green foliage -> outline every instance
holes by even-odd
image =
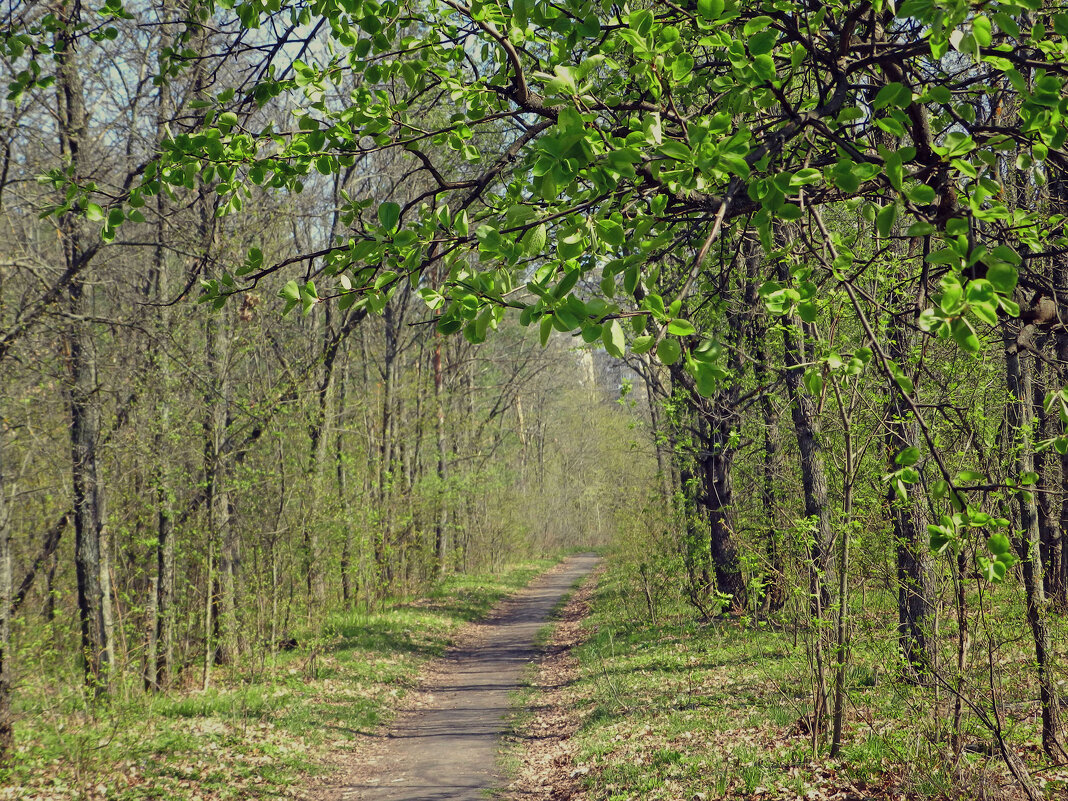
[[[299,193],[314,174],[334,175],[352,167],[356,153],[407,153],[438,185],[407,204],[388,199],[367,219],[374,197],[346,198],[352,231],[333,247],[327,277],[377,311],[402,280],[419,287],[430,270],[442,277],[433,301],[444,306],[438,329],[480,342],[505,306],[521,310],[523,323],[599,337],[611,354],[624,352],[617,315],[635,309],[657,328],[659,357],[671,364],[692,351],[696,322],[679,319],[695,288],[688,281],[667,321],[643,304],[653,264],[678,243],[691,248],[736,224],[751,223],[770,252],[775,226],[790,221],[803,237],[821,239],[819,214],[851,198],[861,201],[883,239],[905,224],[911,236],[932,236],[928,263],[941,271],[941,292],[923,318],[925,329],[973,354],[982,347],[977,325],[1018,313],[1012,296],[1023,253],[1059,240],[1059,217],[1012,211],[994,166],[1006,151],[1017,151],[1022,182],[1043,183],[1047,156],[1068,134],[1062,115],[1051,111],[1061,98],[1060,55],[1045,25],[1031,24],[1028,4],[1004,4],[990,18],[961,3],[948,9],[930,0],[872,6],[876,27],[866,26],[849,3],[831,4],[800,28],[791,9],[774,5],[700,0],[695,13],[676,6],[633,8],[570,0],[561,5],[525,1],[513,6],[432,2],[399,16],[378,3],[315,6],[284,2],[267,7],[206,0],[199,14],[257,30],[268,13],[308,27],[324,22],[330,47],[308,49],[286,69],[264,72],[246,92],[260,107],[294,98],[297,125],[284,132],[239,121],[232,88],[200,101],[203,123],[173,137],[128,196],[134,207],[149,195],[211,185],[220,197],[219,215],[240,211],[252,185]],[[38,26],[4,36],[7,56],[29,66],[10,91],[21,97],[39,74],[37,55],[63,23],[49,16]],[[1016,93],[1020,118],[983,129],[975,113],[1007,85]],[[90,201],[82,207],[110,239],[131,215]],[[827,265],[836,281],[850,281],[848,241],[832,232],[836,256]],[[879,46],[879,61],[849,56],[832,68],[821,50],[840,37],[838,53]],[[702,391],[713,392],[718,379],[703,360],[683,360]],[[821,281],[815,297],[774,299],[779,310],[800,304],[804,317],[834,286]],[[318,303],[315,291],[285,284],[285,309]],[[457,190],[449,179],[459,158],[481,177]],[[584,287],[590,279],[614,290],[591,306]],[[203,292],[212,303],[235,291],[224,283],[208,283]],[[422,98],[447,96],[451,104],[428,118]],[[1027,52],[1050,64],[1029,82]],[[195,42],[197,22],[181,33],[182,47]],[[80,185],[59,214],[93,190]],[[874,43],[879,31],[900,30],[900,38]],[[478,52],[478,73],[459,54]],[[982,83],[959,78],[970,71],[988,76]],[[120,6],[105,6],[104,17],[127,14]],[[256,270],[256,281],[282,265]],[[525,285],[531,298],[512,294]]]

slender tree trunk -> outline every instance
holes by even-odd
[[[0,441],[0,767],[5,767],[10,763],[14,748],[13,712],[12,708],[11,621],[14,605],[12,538],[10,524],[10,513],[8,508],[3,443]]]
[[[898,589],[899,639],[907,678],[913,681],[923,681],[933,668],[935,647],[931,631],[934,609],[933,563],[927,530],[926,499],[922,484],[907,485],[908,500],[902,501],[892,486],[887,489],[887,505],[890,511],[895,546]],[[898,388],[892,385],[888,390],[885,414],[885,442],[888,471],[900,469],[895,460],[904,449],[920,447],[919,425]],[[904,369],[908,371],[914,340],[914,320],[918,306],[923,305],[922,292],[906,314],[892,314],[887,329],[888,355]],[[891,309],[897,306],[897,297],[889,301]]]
[[[768,566],[761,599],[762,615],[776,615],[785,607],[787,596],[784,551],[784,530],[782,489],[784,481],[784,471],[780,424],[781,414],[776,405],[769,366],[771,362],[768,319],[758,292],[759,269],[762,252],[755,244],[747,257],[748,271],[745,292],[745,303],[752,317],[749,333],[749,343],[753,358],[753,367],[762,424],[763,454],[761,469],[760,502],[766,524],[764,531],[764,545]]]
[[[839,539],[838,588],[838,602],[835,644],[835,674],[830,757],[837,758],[842,746],[845,711],[846,677],[849,664],[849,583],[850,533],[853,525],[852,512],[857,457],[855,452],[853,436],[853,404],[847,412],[838,379],[832,378],[832,385],[841,418],[844,444],[843,460],[841,469],[843,490],[842,511],[842,529]]]
[[[240,563],[239,541],[232,520],[232,501],[230,495],[230,476],[231,454],[223,450],[231,420],[230,414],[231,386],[230,347],[232,332],[226,309],[214,312],[205,322],[206,357],[209,367],[209,384],[205,398],[204,442],[205,482],[207,489],[208,530],[212,541],[209,551],[218,555],[213,567],[214,581],[208,592],[213,598],[214,659],[217,664],[233,664],[240,655],[240,640],[237,616],[236,581]],[[210,206],[205,196],[199,201],[201,241],[209,254],[214,248],[214,229]]]
[[[661,365],[648,354],[643,354],[639,357],[642,364],[650,415],[651,431],[657,462],[658,476],[665,501],[670,502],[675,491],[674,482],[675,471],[672,459],[669,432],[665,421],[661,402],[670,396],[670,389],[666,386],[669,376],[663,374]]]
[[[1050,758],[1059,761],[1066,757],[1061,731],[1060,711],[1054,679],[1050,674],[1050,640],[1047,622],[1047,607],[1043,582],[1037,505],[1033,493],[1020,491],[1017,496],[1022,534],[1015,544],[1021,561],[1026,599],[1026,613],[1035,644],[1036,665],[1041,704],[1043,749]],[[1007,418],[1015,455],[1013,470],[1018,486],[1022,475],[1032,472],[1034,467],[1032,396],[1032,373],[1030,359],[1020,356],[1021,341],[1025,341],[1031,331],[1008,322],[1003,322],[1007,382],[1010,398],[1007,409]]]
[[[393,547],[391,503],[392,485],[395,480],[394,410],[396,389],[397,353],[398,347],[395,314],[391,304],[387,304],[384,315],[385,336],[383,390],[380,435],[379,475],[378,479],[379,529],[376,536],[375,558],[377,572],[386,586],[392,583],[392,552]],[[384,591],[385,585],[376,588],[380,593]]]
[[[111,646],[108,626],[110,597],[106,592],[107,552],[102,546],[103,502],[97,462],[97,449],[99,438],[95,354],[90,326],[85,320],[92,315],[92,305],[85,279],[84,266],[94,252],[86,247],[84,225],[75,213],[66,213],[60,221],[66,270],[77,269],[77,277],[68,285],[68,309],[71,315],[65,337],[68,373],[67,395],[69,411],[78,606],[81,635],[81,648],[87,688],[93,699],[107,693],[109,681]],[[73,175],[81,175],[81,146],[86,127],[83,87],[77,64],[74,32],[78,22],[78,7],[74,8],[57,35],[57,82],[60,146],[63,157]]]
[[[317,393],[317,403],[309,429],[311,447],[306,477],[306,492],[309,496],[304,508],[314,510],[320,507],[319,497],[323,486],[327,452],[327,423],[333,418],[334,370],[339,343],[335,345],[332,304],[325,304],[322,320],[323,361]],[[305,583],[308,594],[309,612],[314,608],[320,608],[325,600],[325,574],[322,568],[323,557],[318,534],[319,519],[311,510],[302,515]]]
[[[725,391],[703,405],[708,410],[708,440],[701,444],[702,452],[699,458],[703,473],[703,494],[701,499],[708,522],[710,534],[709,545],[718,591],[731,597],[733,611],[744,612],[748,605],[747,587],[741,568],[738,545],[730,521],[734,493],[732,468],[736,449],[731,440],[732,407],[734,399],[720,395],[738,394]]]
[[[169,213],[169,201],[167,192],[159,192],[156,199],[157,220],[152,269],[146,294],[151,300],[159,303],[157,337],[151,356],[158,389],[155,397],[156,425],[153,436],[157,458],[153,471],[156,508],[156,574],[153,581],[153,593],[149,603],[150,626],[146,658],[145,683],[148,689],[168,688],[172,680],[174,649],[174,612],[175,548],[172,499],[166,462],[163,456],[170,432],[170,364],[159,343],[170,334],[172,319],[170,308],[165,305],[169,292],[169,275],[164,244],[167,238],[166,224]],[[163,82],[158,89],[157,135],[161,139],[174,112],[170,84]],[[171,47],[173,39],[167,25],[161,26],[160,49]],[[169,3],[165,3],[162,15],[165,23],[170,21],[173,10]]]
[[[342,550],[340,564],[343,603],[346,608],[352,606],[356,600],[352,582],[354,537],[354,528],[351,517],[348,495],[348,477],[344,446],[344,425],[349,378],[348,364],[346,364],[338,384],[337,418],[338,422],[335,440],[335,462],[338,497],[341,523],[343,527]]]
[[[446,435],[445,414],[444,377],[442,353],[442,334],[435,332],[435,345],[433,355],[434,387],[435,393],[437,469],[439,485],[438,513],[435,525],[435,541],[438,576],[444,575],[448,569],[449,546],[448,521],[448,499],[446,485],[448,474],[448,457]]]
[[[1049,561],[1049,599],[1054,608],[1062,614],[1068,612],[1068,547],[1063,546],[1063,538],[1068,532],[1068,453],[1054,457],[1059,463],[1060,480],[1058,493],[1049,499],[1049,505],[1057,510],[1057,524],[1058,538],[1061,542],[1059,561]],[[1059,389],[1068,385],[1068,325],[1064,325],[1068,301],[1068,255],[1053,256],[1052,279],[1055,306],[1061,318],[1061,324],[1056,326],[1053,333],[1053,353],[1056,363],[1056,382]],[[1051,199],[1060,213],[1068,212],[1068,180],[1063,177],[1054,177],[1049,188]]]
[[[216,604],[214,593],[215,581],[214,538],[210,537],[208,543],[205,588],[205,601],[203,607],[203,636],[205,644],[202,677],[202,690],[206,691],[210,686],[212,669],[216,654],[213,645],[213,631],[214,627],[213,614]]]
[[[822,627],[830,600],[826,582],[833,581],[830,560],[830,553],[833,539],[828,498],[828,484],[821,435],[821,426],[815,402],[802,385],[804,357],[802,346],[805,330],[793,319],[785,319],[783,327],[785,380],[791,405],[791,414],[799,447],[805,515],[813,527],[809,559],[810,612],[816,627],[813,653],[816,682],[814,731],[825,721],[827,712],[826,673]]]
[[[1037,479],[1034,488],[1038,509],[1042,571],[1045,594],[1051,608],[1060,611],[1062,607],[1061,600],[1065,592],[1064,575],[1061,570],[1063,553],[1060,506],[1057,502],[1061,484],[1061,462],[1055,450],[1051,448],[1035,454]],[[1052,439],[1058,435],[1056,416],[1044,413],[1043,403],[1047,387],[1045,377],[1053,375],[1052,371],[1047,371],[1043,362],[1036,360],[1034,370],[1032,407],[1036,416],[1036,433],[1040,440]]]

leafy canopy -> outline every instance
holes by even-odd
[[[1040,192],[1048,163],[1060,163],[1065,139],[1068,14],[1044,11],[1039,0],[822,2],[705,0],[624,4],[586,0],[422,0],[406,3],[372,0],[202,0],[191,7],[183,38],[162,58],[162,73],[174,81],[194,62],[204,24],[272,44],[272,63],[254,79],[197,101],[205,116],[195,129],[172,137],[122,206],[82,205],[108,238],[153,193],[210,186],[221,197],[220,214],[237,212],[258,187],[299,192],[312,175],[330,176],[393,157],[406,165],[408,181],[391,198],[344,195],[342,213],[350,232],[323,252],[329,292],[341,305],[380,310],[402,282],[409,281],[439,314],[437,329],[479,342],[512,307],[525,325],[576,333],[618,355],[626,348],[655,352],[665,364],[683,360],[701,392],[711,393],[725,374],[713,331],[701,331],[692,310],[708,290],[703,278],[715,248],[743,228],[756,232],[768,253],[787,247],[807,253],[819,276],[765,283],[761,293],[771,310],[813,319],[827,293],[852,284],[872,265],[857,258],[850,235],[824,225],[822,210],[844,203],[873,221],[880,237],[930,237],[927,264],[940,289],[920,321],[925,329],[974,353],[981,347],[976,328],[1019,313],[1014,297],[1024,257],[1060,244],[1062,217],[1007,196]],[[34,59],[47,48],[50,17],[41,26],[4,37],[5,53],[28,64],[10,91],[15,100],[42,74]],[[217,303],[279,269],[254,249],[244,264],[205,286],[205,299]],[[309,310],[323,298],[312,282],[289,281],[280,292],[287,306]],[[289,126],[262,122],[253,109],[281,105],[294,110]],[[1005,186],[1005,154],[1015,154],[1015,187]],[[876,349],[905,393],[908,379]],[[104,15],[129,15],[117,0],[108,0]],[[678,267],[669,281],[660,281],[665,264]]]

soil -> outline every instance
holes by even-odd
[[[363,741],[353,751],[336,755],[336,769],[324,783],[305,793],[307,801],[485,801],[488,792],[501,784],[497,768],[497,756],[502,736],[507,730],[511,694],[518,688],[524,669],[539,655],[533,640],[556,604],[579,580],[592,571],[599,559],[594,554],[573,556],[503,603],[485,622],[471,626],[460,639],[460,644],[429,669],[419,691],[412,694],[405,709],[386,734]]]

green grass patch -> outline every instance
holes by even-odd
[[[639,606],[622,601],[638,592],[634,571],[614,561],[598,586],[590,619],[591,637],[575,651],[581,663],[580,691],[585,715],[578,737],[577,764],[589,770],[585,775],[591,799],[785,799],[833,796],[844,791],[874,796],[890,787],[905,797],[930,801],[966,797],[979,786],[1012,782],[1002,762],[989,751],[990,735],[967,713],[963,728],[971,747],[956,762],[947,741],[951,699],[946,690],[905,684],[896,668],[896,609],[890,594],[870,592],[853,609],[852,665],[847,672],[848,702],[843,753],[835,761],[828,758],[829,734],[811,734],[814,676],[805,643],[813,634],[802,627],[760,625],[748,619],[703,621],[683,603],[662,603],[655,626]],[[1027,640],[1010,636],[1020,617],[1013,598],[998,598],[999,667],[998,679],[1007,736],[1035,768],[1044,766],[1036,745],[1034,689]],[[983,642],[976,642],[968,681],[983,689]],[[1063,792],[1063,778],[1046,766],[1048,798]],[[944,664],[953,665],[954,642],[944,637]]]

